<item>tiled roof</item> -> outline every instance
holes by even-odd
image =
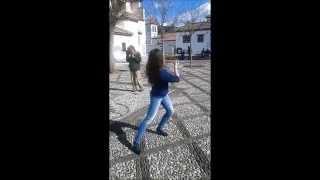
[[[143,16],[139,14],[135,13],[137,14],[133,13],[130,13],[126,12],[122,18],[122,20],[130,20],[136,22],[140,21],[144,21]]]
[[[113,34],[118,35],[127,36],[131,36],[134,34],[130,32],[124,29],[123,29],[116,27],[115,28]]]
[[[205,22],[201,22],[197,23],[193,23],[192,26],[193,26],[195,31],[204,30],[210,30],[211,28],[211,23]],[[187,28],[184,26],[177,28],[177,32],[182,32],[186,30]]]

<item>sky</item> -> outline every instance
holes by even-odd
[[[172,9],[171,7],[168,13],[168,21],[166,22],[170,23],[172,20],[172,18],[178,15],[179,16],[183,16],[182,11],[188,9],[194,9],[200,11],[201,11],[201,18],[203,18],[210,13],[210,0],[171,0],[172,4]],[[152,11],[152,0],[143,0],[143,5],[145,9],[145,11],[148,11],[152,14],[159,18],[159,13],[156,11]]]

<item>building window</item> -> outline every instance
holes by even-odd
[[[152,26],[152,32],[156,32],[156,26]]]
[[[202,34],[197,35],[198,39],[197,37],[197,42],[203,42],[204,40],[204,35]]]
[[[126,51],[126,43],[122,43],[122,51]]]
[[[183,38],[183,43],[190,43],[190,35],[184,35]]]

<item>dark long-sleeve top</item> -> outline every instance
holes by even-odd
[[[152,96],[163,97],[167,95],[168,93],[168,87],[169,82],[179,82],[180,80],[180,78],[172,73],[168,70],[164,68],[161,68],[160,71],[160,81],[152,86],[151,95]]]
[[[130,71],[136,71],[140,70],[140,67],[141,57],[140,53],[136,52],[134,55],[130,55],[128,52],[126,55],[126,61],[129,62],[129,67]]]

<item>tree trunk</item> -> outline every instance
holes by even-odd
[[[164,46],[163,33],[162,29],[161,31],[161,35],[162,45],[162,50],[163,60],[164,65],[165,63],[165,59]]]
[[[192,66],[192,46],[191,35],[190,37],[190,52],[189,57],[190,55],[189,59],[190,57],[190,69]]]
[[[109,73],[113,73],[115,69],[114,68],[114,63],[113,48],[113,28],[110,28],[110,32],[109,37],[110,38],[109,41],[110,39],[109,46]]]

